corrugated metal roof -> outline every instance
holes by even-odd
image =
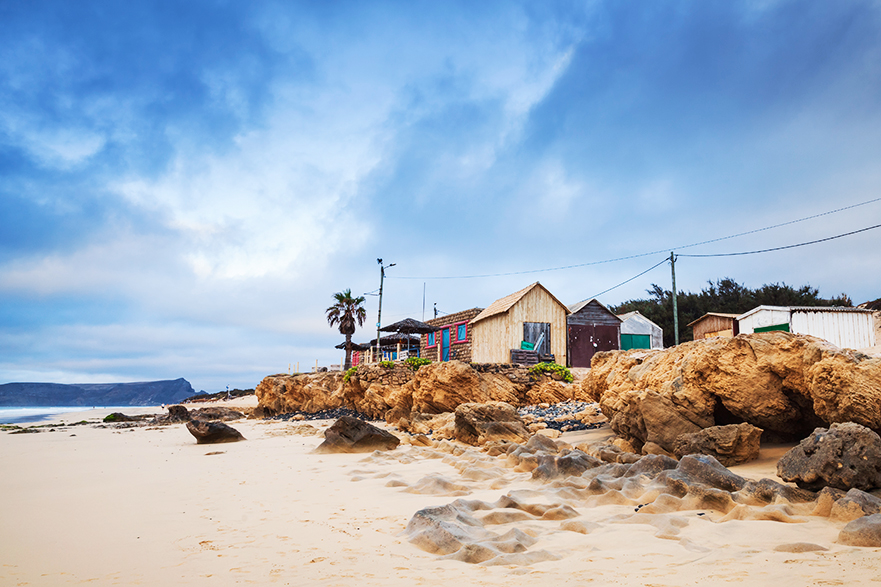
[[[498,314],[505,313],[536,287],[540,287],[542,289],[561,306],[565,309],[567,307],[561,302],[543,286],[538,281],[523,289],[499,299],[494,302],[474,318],[470,321],[472,325],[480,321]]]
[[[829,312],[852,313],[872,313],[871,310],[849,307],[840,307],[834,306],[830,307],[814,306],[766,306],[762,305],[755,308],[743,314],[737,316],[737,320],[741,320],[761,310],[796,312]]]

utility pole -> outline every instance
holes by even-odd
[[[673,308],[674,330],[674,336],[675,344],[678,345],[679,343],[678,311],[677,300],[676,280],[675,273],[675,262],[676,258],[673,252],[671,250],[670,258],[672,278],[672,300]]]
[[[436,303],[434,303],[434,318],[437,318],[438,314],[438,309],[437,311]]]
[[[377,261],[381,268],[381,277],[379,293],[379,302],[377,322],[376,324],[377,330],[376,352],[377,362],[381,356],[380,350],[381,346],[380,341],[381,312],[383,291],[384,275],[385,269],[395,266],[394,263],[384,266],[382,258],[378,258]]]

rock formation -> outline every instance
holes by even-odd
[[[845,545],[877,548],[881,547],[881,514],[874,514],[874,515],[862,517],[852,521],[845,526],[839,534],[837,542]]]
[[[784,455],[777,464],[778,476],[788,482],[794,482],[805,489],[818,490],[825,486],[846,490],[853,488],[868,490],[881,487],[881,437],[876,433],[863,426],[852,423],[834,424],[828,429],[819,428]]]
[[[277,414],[298,411],[311,412],[342,407],[350,408],[373,418],[381,418],[392,424],[404,419],[411,423],[420,414],[437,414],[455,411],[460,404],[500,401],[516,407],[543,402],[554,403],[573,398],[578,386],[555,381],[552,377],[531,375],[528,368],[517,365],[481,365],[451,361],[426,365],[414,371],[403,365],[387,367],[376,364],[358,366],[347,382],[343,373],[330,373],[268,376],[255,388],[259,406],[264,414]]]
[[[221,422],[202,421],[192,420],[186,424],[187,429],[196,439],[198,444],[208,444],[234,442],[245,440],[241,433],[229,426]]]
[[[461,442],[476,446],[485,444],[489,442],[502,440],[514,442],[525,442],[530,436],[523,421],[512,406],[503,402],[489,402],[485,403],[465,403],[458,406],[455,411],[455,438]]]
[[[691,454],[702,454],[712,456],[725,466],[730,466],[747,462],[758,458],[762,430],[747,423],[722,426],[713,426],[694,433],[689,433],[679,436],[674,443],[674,452],[678,458]]]
[[[778,332],[688,342],[664,351],[610,351],[597,354],[576,398],[598,401],[613,430],[640,449],[648,442],[672,452],[678,436],[714,426],[747,422],[766,431],[762,438],[794,440],[804,438],[815,428],[837,422],[853,421],[875,430],[881,429],[881,358],[871,358],[855,351],[840,349],[815,337]]]
[[[314,450],[318,453],[349,453],[372,452],[376,450],[392,450],[398,446],[400,441],[396,436],[369,423],[350,416],[342,416],[325,433],[325,441]]]

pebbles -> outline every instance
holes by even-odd
[[[376,421],[376,419],[351,409],[345,408],[337,408],[335,409],[323,410],[313,413],[309,413],[298,411],[273,416],[266,419],[287,421],[294,420],[298,421],[307,420],[336,420],[344,416],[350,416],[367,422]]]
[[[600,427],[606,422],[600,411],[597,404],[579,401],[566,401],[555,404],[549,404],[545,403],[519,408],[517,413],[529,423],[544,423],[546,427],[563,432],[595,429]]]

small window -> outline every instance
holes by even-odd
[[[457,341],[462,342],[466,341],[467,337],[467,324],[460,324],[457,328]]]
[[[427,334],[427,346],[431,347],[435,345],[435,334],[436,333],[432,332]]]

